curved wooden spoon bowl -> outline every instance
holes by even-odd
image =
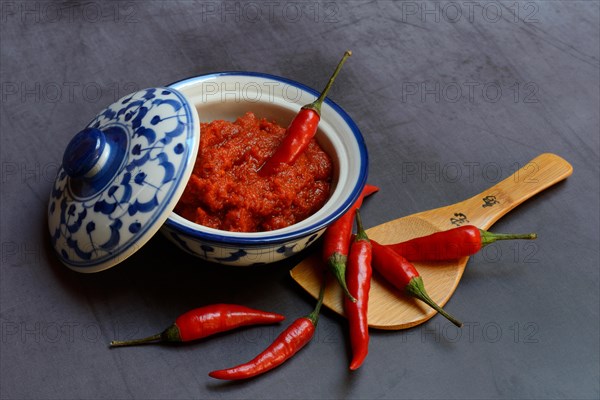
[[[573,166],[557,155],[545,153],[532,160],[511,176],[481,193],[459,203],[411,215],[382,224],[367,230],[369,237],[383,244],[395,243],[421,236],[467,224],[474,225],[482,229],[487,229],[501,217],[526,200],[545,189],[571,175]],[[393,330],[409,328],[422,323],[434,316],[436,312],[420,301],[410,298],[384,281],[374,272],[370,291],[368,313],[369,327]],[[446,304],[456,289],[468,261],[468,256],[458,260],[443,262],[419,263],[414,264],[423,278],[427,290],[431,298],[441,306]],[[321,272],[323,261],[319,254],[313,254],[291,270],[291,277],[316,298],[318,294],[322,276]],[[344,316],[342,293],[337,282],[329,278],[323,305]]]

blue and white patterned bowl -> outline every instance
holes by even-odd
[[[268,232],[242,233],[223,231],[196,224],[174,213],[170,215],[161,230],[168,238],[184,250],[203,259],[217,263],[240,266],[246,266],[276,262],[302,251],[316,240],[330,224],[342,215],[358,197],[366,182],[368,163],[368,156],[363,138],[357,126],[342,108],[327,99],[322,108],[322,116],[316,138],[321,146],[331,157],[334,167],[334,177],[330,198],[318,212],[304,220],[289,227]],[[287,126],[302,106],[315,100],[319,93],[301,84],[281,77],[251,72],[224,72],[188,78],[168,86],[183,94],[196,109],[202,123],[218,119],[233,120],[251,110],[258,116],[277,121],[280,126]]]
[[[302,105],[312,102],[318,93],[300,84],[278,77],[252,73],[227,72],[196,77],[175,83],[168,87],[147,88],[123,97],[98,113],[83,130],[73,137],[66,148],[48,203],[48,226],[52,245],[61,261],[71,269],[81,272],[98,272],[118,264],[139,249],[160,229],[178,246],[191,253],[212,262],[244,266],[274,262],[301,251],[315,241],[328,225],[343,214],[357,198],[365,183],[367,174],[367,152],[360,132],[347,114],[330,100],[324,103],[317,139],[333,160],[334,172],[332,192],[329,199],[321,209],[307,219],[287,228],[263,233],[236,233],[212,229],[187,221],[172,212],[180,198],[191,175],[200,141],[200,122],[221,119],[233,120],[249,111],[287,126]]]

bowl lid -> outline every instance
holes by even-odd
[[[48,208],[48,224],[52,244],[62,262],[70,268],[80,272],[97,272],[118,264],[143,246],[165,222],[179,200],[191,175],[199,146],[200,129],[197,111],[180,92],[172,88],[158,87],[139,91],[122,98],[102,111],[80,132],[72,138],[66,149],[51,192]]]

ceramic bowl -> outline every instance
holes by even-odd
[[[288,227],[267,232],[247,233],[232,232],[214,229],[197,224],[185,219],[173,212],[160,230],[178,246],[189,253],[211,262],[240,266],[246,266],[276,262],[298,253],[316,241],[328,226],[345,212],[357,198],[366,182],[368,162],[368,157],[363,138],[357,126],[343,109],[327,99],[323,105],[321,119],[316,139],[331,158],[334,168],[332,189],[329,199],[321,209],[306,219]],[[195,106],[201,122],[209,122],[217,119],[234,120],[250,110],[258,116],[276,121],[280,126],[287,126],[301,106],[312,102],[318,96],[318,92],[294,81],[271,75],[246,72],[223,72],[190,78],[171,84],[170,87],[178,90]]]

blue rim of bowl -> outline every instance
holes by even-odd
[[[251,245],[277,243],[296,239],[317,232],[326,227],[344,214],[358,198],[366,183],[368,172],[368,154],[365,142],[361,132],[350,116],[338,105],[327,97],[324,102],[333,108],[337,114],[341,116],[345,122],[349,126],[357,141],[361,160],[361,168],[357,183],[351,194],[341,206],[321,220],[300,230],[279,234],[263,237],[240,237],[215,234],[197,230],[172,220],[170,216],[165,223],[168,227],[196,238],[216,243]],[[172,83],[166,86],[172,88],[177,85],[191,83],[224,76],[234,76],[257,77],[275,80],[298,88],[318,97],[320,92],[293,80],[270,74],[244,71],[225,71],[221,72],[210,73],[183,79]],[[269,235],[269,231],[263,234]]]

